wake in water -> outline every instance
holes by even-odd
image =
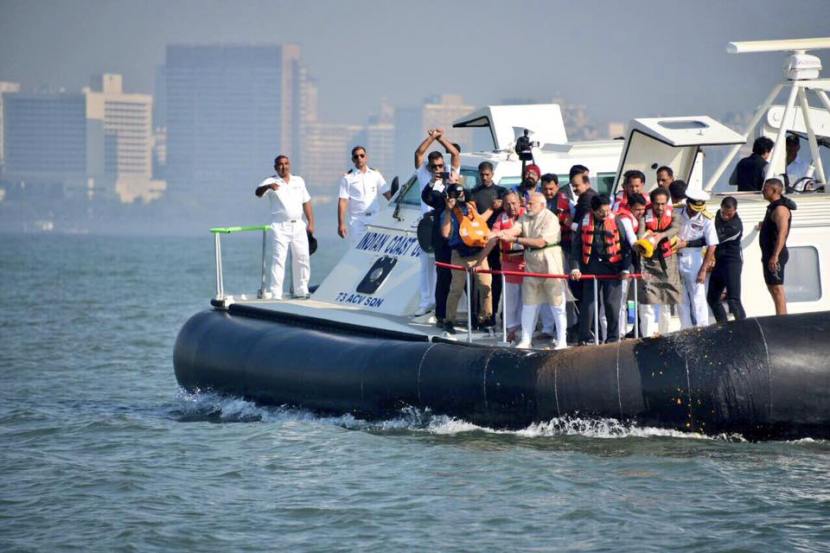
[[[347,429],[374,432],[424,432],[436,435],[459,435],[469,433],[518,436],[524,438],[545,438],[567,436],[578,436],[601,439],[638,438],[672,438],[701,440],[746,441],[739,435],[706,436],[698,433],[688,433],[675,430],[639,426],[633,423],[608,418],[602,419],[586,419],[574,417],[555,418],[544,422],[534,423],[522,429],[516,430],[495,429],[481,426],[459,419],[411,407],[403,409],[397,417],[383,420],[365,420],[349,414],[337,416],[325,416],[301,409],[284,406],[276,407],[264,406],[236,397],[230,397],[212,393],[188,393],[180,390],[175,405],[169,411],[170,416],[181,422],[246,423],[255,422],[278,423],[290,421],[305,421],[336,425]]]

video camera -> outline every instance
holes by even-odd
[[[445,194],[446,198],[458,199],[464,195],[464,188],[460,184],[454,183],[446,187]]]
[[[515,147],[515,151],[518,156],[519,160],[526,162],[529,161],[533,161],[532,149],[534,146],[539,147],[539,142],[531,141],[529,137],[529,130],[524,128],[523,135],[516,139]]]

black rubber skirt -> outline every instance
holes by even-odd
[[[180,331],[175,347],[174,363],[177,380],[187,391],[206,390],[240,396],[265,404],[295,406],[326,413],[349,413],[368,418],[388,417],[409,406],[457,417],[479,425],[503,428],[522,428],[532,423],[565,416],[614,418],[643,425],[710,434],[737,433],[749,439],[830,437],[830,312],[751,319],[678,332],[668,336],[558,351],[531,351],[448,342],[431,342],[416,336],[281,314],[244,305],[232,305],[229,310],[209,310],[194,315]]]

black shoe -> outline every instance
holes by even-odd
[[[440,329],[442,329],[443,328],[445,324],[445,320],[441,318],[437,318],[436,321],[435,326]]]
[[[456,334],[456,331],[452,322],[450,321],[445,321],[443,327],[443,328],[447,333],[452,335]]]

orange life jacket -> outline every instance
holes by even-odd
[[[638,232],[639,226],[639,221],[631,212],[627,207],[621,207],[617,213],[618,216],[628,220],[631,222],[632,228],[635,234]]]
[[[524,208],[520,207],[518,216],[515,219],[510,217],[506,212],[500,213],[496,220],[494,228],[498,225],[499,230],[507,230],[517,223],[518,218],[525,214]],[[502,257],[509,256],[514,256],[516,257],[523,256],[525,250],[521,246],[515,247],[516,243],[503,240],[500,240],[500,249],[502,253]]]
[[[652,232],[663,232],[671,226],[672,222],[672,211],[667,208],[662,217],[659,218],[655,216],[653,209],[649,207],[644,214],[644,224],[647,229]],[[665,239],[660,242],[660,249],[663,258],[667,258],[674,254],[670,240]]]
[[[581,226],[582,246],[582,261],[586,266],[589,262],[595,233],[602,233],[606,247],[606,252],[608,256],[607,262],[614,264],[622,261],[620,233],[615,217],[612,215],[606,218],[603,222],[603,226],[601,230],[596,230],[593,214],[589,212],[583,219]]]
[[[466,246],[477,248],[484,247],[487,243],[487,237],[489,233],[489,228],[486,221],[474,208],[467,208],[467,215],[464,215],[461,209],[456,206],[453,210],[459,224],[458,228],[459,236],[462,241]]]

